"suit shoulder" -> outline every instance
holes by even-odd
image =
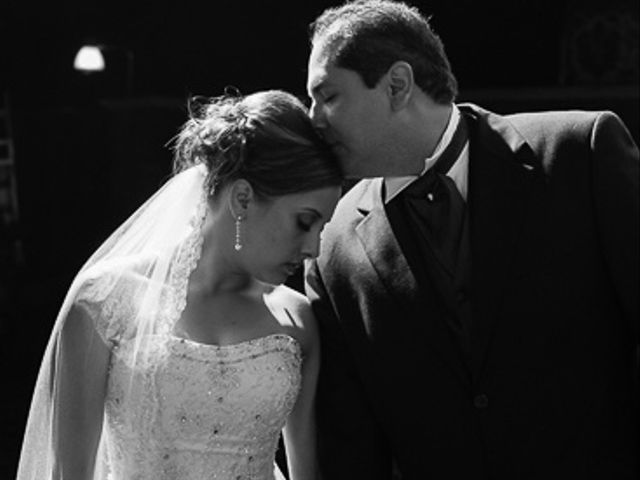
[[[626,128],[617,115],[609,111],[592,111],[569,110],[565,111],[556,111],[514,114],[507,117],[513,126],[539,156],[543,158],[554,158],[558,156],[558,152],[570,153],[572,156],[584,154],[591,148],[596,137],[609,138],[617,138],[626,132]]]
[[[331,220],[325,228],[325,234],[335,231],[345,231],[345,227],[362,218],[357,208],[364,203],[368,204],[374,193],[373,191],[376,183],[374,179],[366,179],[360,181],[345,193],[338,203]]]
[[[357,205],[361,201],[363,197],[370,194],[376,179],[364,179],[359,181],[344,194],[339,202],[338,207],[353,206]]]
[[[548,137],[561,136],[588,137],[598,121],[621,123],[617,115],[609,111],[599,111],[568,110],[564,111],[553,111],[518,113],[505,116],[523,136],[528,139],[537,136],[550,136]]]
[[[499,133],[507,138],[516,139],[511,133],[515,134],[523,139],[535,149],[539,148],[545,149],[549,146],[568,141],[575,142],[587,142],[595,130],[600,126],[611,127],[610,129],[625,129],[624,125],[617,115],[610,111],[564,110],[528,112],[520,112],[503,115],[492,112],[473,104],[466,103],[459,105],[461,110],[479,119],[480,123]]]

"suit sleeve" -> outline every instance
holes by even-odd
[[[316,261],[312,261],[307,268],[305,287],[318,323],[321,345],[321,362],[316,401],[318,441],[318,456],[323,480],[349,480],[359,478],[375,480],[391,480],[391,453],[371,409],[370,401],[365,394],[361,379],[357,375],[355,362],[343,336],[336,312],[332,306],[326,290]]]
[[[639,203],[640,198],[639,185],[639,151],[622,121],[614,113],[604,112],[596,119],[591,136],[591,148],[593,153],[594,185],[597,220],[604,254],[616,292],[625,317],[628,321],[638,346],[640,335],[639,295],[640,247],[639,224],[640,220]]]

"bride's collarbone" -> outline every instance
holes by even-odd
[[[278,333],[286,333],[286,329],[263,303],[244,299],[230,302],[226,299],[209,298],[188,302],[175,330],[177,335],[197,342],[217,345],[238,343],[265,336]]]

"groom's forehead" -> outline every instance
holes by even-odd
[[[347,40],[341,36],[333,35],[324,35],[313,40],[309,59],[309,63],[314,63],[335,64],[338,53],[342,50],[342,48]]]
[[[310,68],[308,73],[307,92],[311,96],[319,93],[325,88],[326,88],[329,82],[328,73],[326,68],[318,67],[316,68]]]
[[[335,63],[336,58],[335,53],[335,45],[324,42],[314,43],[309,59],[308,70],[307,90],[310,94],[317,90],[326,86],[328,82],[335,78],[338,72]]]
[[[324,87],[328,80],[329,74],[330,74],[329,69],[328,57],[321,54],[315,55],[315,47],[309,61],[307,76],[307,90],[310,95],[316,92]]]

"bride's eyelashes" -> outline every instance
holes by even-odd
[[[302,223],[303,222],[298,222],[298,227],[302,230],[306,232],[309,232],[311,228],[310,226]]]
[[[309,214],[304,214],[297,217],[297,224],[300,229],[306,232],[309,232],[313,228],[314,224],[318,221],[320,217],[313,213],[307,213]]]
[[[308,232],[311,230],[313,223],[313,222],[304,221],[300,219],[298,219],[297,222],[298,228],[306,232]]]

